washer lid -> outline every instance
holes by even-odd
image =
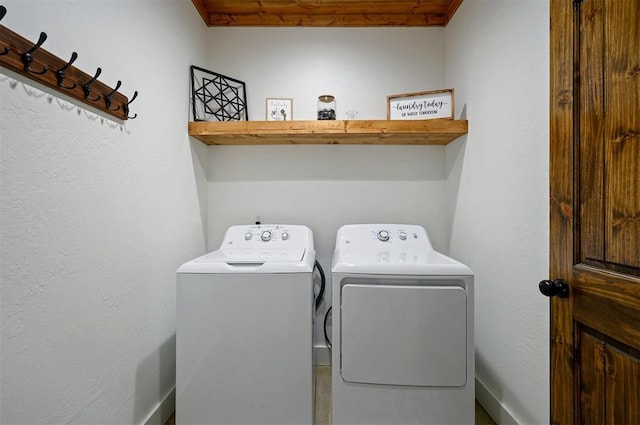
[[[302,260],[305,252],[305,248],[293,248],[267,249],[242,248],[238,249],[224,249],[213,252],[195,260],[202,262],[223,262],[229,264],[241,264],[254,263],[275,262],[297,262]]]
[[[183,264],[176,272],[180,274],[199,273],[210,274],[259,273],[263,274],[270,273],[312,273],[315,257],[315,252],[304,248],[257,249],[249,248],[235,248],[219,250],[209,253]]]

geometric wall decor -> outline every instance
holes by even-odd
[[[191,72],[192,112],[194,121],[248,121],[248,116],[246,100],[246,91],[244,82],[192,65],[190,68]]]

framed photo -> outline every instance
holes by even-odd
[[[293,118],[293,99],[289,98],[266,98],[266,121],[291,121]]]
[[[392,95],[387,96],[387,119],[392,120],[403,120],[446,119],[454,119],[454,89],[443,89],[440,90]]]

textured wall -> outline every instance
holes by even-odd
[[[188,117],[188,66],[204,53],[205,27],[190,2],[128,1],[55,2],[19,0],[2,2],[9,11],[1,23],[33,41],[42,30],[50,36],[43,47],[65,59],[75,50],[80,55],[74,65],[92,74],[99,65],[103,68],[101,79],[113,87],[120,78],[123,92],[130,97],[136,89],[141,93],[130,109],[139,117],[122,125],[31,83],[0,68],[0,320],[1,324],[0,371],[0,423],[7,424],[109,424],[142,423],[175,384],[175,269],[184,261],[202,253],[205,248],[206,182],[200,162],[205,153],[198,143],[192,145],[185,131]]]
[[[476,374],[480,382],[502,405],[491,412],[500,424],[512,419],[523,424],[546,424],[549,419],[549,322],[548,299],[538,293],[537,282],[548,275],[548,73],[549,19],[547,2],[535,0],[501,1],[465,0],[454,19],[446,29],[446,84],[456,88],[458,115],[465,111],[470,123],[469,135],[447,147],[448,202],[451,225],[450,253],[470,265],[476,274]]]

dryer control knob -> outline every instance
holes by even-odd
[[[282,240],[288,240],[289,238],[289,234],[286,232],[282,232],[281,236]]]
[[[246,235],[244,237],[246,241],[251,240],[252,236],[253,236],[252,233],[248,232],[244,234]]]
[[[382,241],[384,242],[389,240],[389,235],[388,231],[384,230],[382,230],[378,232],[377,235],[378,240]]]
[[[407,237],[406,232],[400,232],[399,234],[399,238],[402,240],[406,240]]]
[[[271,240],[272,235],[270,231],[264,231],[263,233],[262,231],[261,237],[262,241],[264,241],[266,242]]]

